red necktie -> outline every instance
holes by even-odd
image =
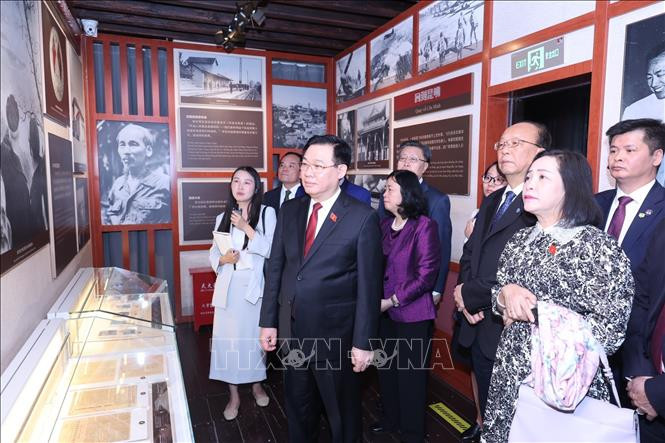
[[[625,217],[626,213],[626,205],[634,199],[628,196],[623,196],[618,199],[619,204],[614,213],[607,231],[607,234],[613,237],[618,241],[621,232]]]
[[[663,305],[657,322],[651,336],[650,347],[651,355],[653,359],[653,363],[658,374],[662,373],[663,346],[663,342],[665,339],[665,305]]]
[[[318,212],[322,206],[320,203],[315,203],[311,214],[309,218],[308,224],[306,230],[305,242],[304,251],[304,256],[308,256],[307,255],[314,241],[316,233],[316,228],[318,220]]]

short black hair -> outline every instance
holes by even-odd
[[[486,169],[483,174],[483,177],[487,175],[490,169],[495,166],[500,176],[505,180],[505,176],[500,169],[497,161],[496,161],[492,163],[486,168]]]
[[[302,162],[303,156],[301,153],[293,151],[289,151],[281,156],[280,161],[280,162],[287,156],[292,155],[298,157],[299,161]]]
[[[560,224],[565,227],[574,227],[588,225],[600,227],[603,221],[603,214],[594,197],[592,186],[592,172],[587,160],[581,153],[565,150],[551,150],[549,151],[542,151],[535,156],[534,161],[546,157],[554,157],[557,162],[559,171],[564,187],[564,200],[562,210],[562,216]]]
[[[415,140],[407,140],[401,144],[398,148],[398,155],[405,148],[410,147],[414,147],[419,148],[422,152],[426,162],[430,164],[432,155],[430,147],[422,143]]]
[[[402,201],[398,209],[399,214],[405,218],[416,218],[422,215],[427,215],[428,211],[427,200],[419,182],[417,175],[410,171],[406,170],[394,170],[386,179],[393,178],[400,187]]]
[[[349,167],[351,166],[352,156],[352,150],[346,141],[341,138],[331,134],[327,134],[323,135],[316,135],[311,137],[306,143],[303,149],[303,155],[311,145],[319,144],[332,145],[334,150],[333,156],[335,164],[338,165],[343,164]]]
[[[620,121],[608,129],[606,133],[610,146],[614,137],[632,131],[639,130],[643,130],[643,141],[649,148],[650,154],[653,155],[655,151],[659,149],[665,151],[665,125],[662,121],[655,119],[644,118],[640,119],[636,119]]]
[[[648,69],[648,66],[651,61],[652,60],[657,57],[663,55],[665,55],[665,42],[661,42],[649,50],[646,55],[646,64],[645,69]]]
[[[513,123],[515,124],[520,123],[524,123],[532,125],[537,129],[538,133],[538,137],[535,143],[542,148],[546,150],[551,148],[552,141],[552,137],[549,131],[545,125],[541,123],[533,121],[527,120],[521,120],[523,121]]]

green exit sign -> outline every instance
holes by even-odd
[[[511,55],[511,77],[514,78],[537,72],[552,67],[564,64],[564,37],[559,37],[523,50],[517,51]]]

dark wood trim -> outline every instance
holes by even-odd
[[[322,88],[324,89],[328,87],[327,82],[321,83],[316,82],[298,81],[293,80],[277,79],[272,76],[272,85],[278,85],[293,86],[315,88]],[[325,64],[323,65],[327,68]]]
[[[589,118],[587,153],[587,158],[591,167],[592,173],[592,184],[594,192],[597,191],[600,172],[600,157],[602,146],[602,126],[605,86],[605,77],[607,54],[607,47],[609,23],[609,6],[607,2],[596,2],[596,22],[594,32],[594,45],[592,58],[595,69],[591,70],[591,84]]]
[[[489,95],[498,95],[509,92],[559,80],[592,72],[592,60],[585,61],[544,72],[489,87]]]
[[[460,272],[460,265],[458,262],[450,261],[449,264],[449,271],[455,272],[458,273]]]
[[[109,225],[102,225],[99,227],[99,231],[104,232],[129,232],[147,230],[151,229],[156,230],[160,230],[171,229],[171,223],[166,223],[162,224],[143,224]]]
[[[490,55],[492,59],[515,51],[527,47],[531,46],[550,39],[555,38],[582,28],[594,25],[594,20],[595,12],[593,11],[551,26],[511,41],[502,44],[492,48]]]
[[[129,231],[123,230],[121,234],[122,242],[122,250],[123,264],[123,268],[127,269],[131,269],[130,250]]]
[[[143,46],[137,43],[135,46],[136,61],[136,65],[137,105],[137,115],[141,116],[145,115],[144,85],[143,60]]]
[[[207,244],[187,245],[180,244],[178,249],[182,252],[189,251],[201,251],[210,249],[212,243]]]
[[[81,42],[80,35],[82,34],[82,30],[76,20],[71,13],[67,4],[64,0],[44,0],[45,5],[47,5],[49,10],[63,32],[72,45],[77,55],[81,55]]]
[[[111,59],[111,42],[107,41],[103,41],[103,53],[105,74],[104,83],[105,90],[104,93],[105,96],[104,111],[107,114],[114,115],[113,104],[113,86],[111,68],[112,64]],[[94,66],[93,68],[93,76],[94,74]]]
[[[155,275],[156,271],[155,245],[155,231],[152,229],[148,229],[147,232],[148,259],[149,263],[149,275]]]
[[[127,48],[127,43],[124,42],[119,44],[120,72],[120,88],[121,90],[119,95],[121,100],[122,115],[130,115],[129,108],[129,86],[128,77]]]

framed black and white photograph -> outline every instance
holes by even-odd
[[[111,121],[97,121],[97,131],[100,198],[102,225],[162,224],[171,222],[170,157],[168,123],[158,123]]]
[[[390,100],[383,101],[374,103],[356,110],[356,135],[357,169],[389,169],[390,161]]]
[[[370,44],[370,67],[371,79],[370,83],[372,91],[400,82],[411,77],[412,67],[413,35],[413,18],[410,17],[372,40]]]
[[[316,88],[274,85],[272,99],[273,127],[272,136],[273,147],[294,148],[303,148],[307,140],[314,135],[324,135],[327,131],[327,94],[325,89]]]
[[[637,22],[626,25],[626,33],[621,107],[623,120],[642,118],[650,118],[665,120],[665,13]]]
[[[385,189],[387,179],[387,175],[361,174],[357,174],[353,175],[349,175],[348,180],[355,184],[368,190],[371,195],[371,205],[374,210],[378,209],[380,199]]]
[[[75,177],[76,210],[77,242],[79,251],[86,245],[90,238],[90,234],[88,196],[88,179],[85,177]]]
[[[70,110],[70,132],[73,148],[74,172],[83,174],[87,172],[87,152],[85,118],[85,103],[83,91],[83,84],[82,65],[79,58],[70,44],[67,44],[69,69]]]
[[[317,83],[325,83],[326,79],[325,70],[325,65],[319,63],[315,63],[298,61],[273,59],[271,63],[272,75],[272,79],[277,79],[308,82]]]
[[[365,91],[366,81],[366,45],[363,45],[336,61],[336,102],[340,103],[363,95]]]
[[[436,1],[419,11],[419,33],[418,72],[423,73],[436,68],[482,51],[483,41],[484,1],[475,0],[471,1]]]
[[[221,105],[253,107],[262,107],[264,68],[264,59],[259,57],[224,54],[216,52],[176,50],[174,56],[176,67],[176,79],[178,83],[179,99],[181,104],[198,104]]]
[[[40,22],[41,2],[3,2],[0,26],[0,77],[2,81],[0,92],[0,154],[0,242],[1,272],[4,273],[31,255],[49,242],[49,231],[46,164],[42,94],[43,90]]]
[[[355,109],[350,111],[342,112],[337,114],[337,135],[348,143],[351,147],[353,151],[352,157],[355,161],[356,155],[356,113]]]
[[[55,121],[64,126],[69,125],[69,90],[66,40],[64,35],[45,3],[40,2],[42,7],[43,56],[44,63],[45,93],[46,104],[45,109],[46,114]]]

